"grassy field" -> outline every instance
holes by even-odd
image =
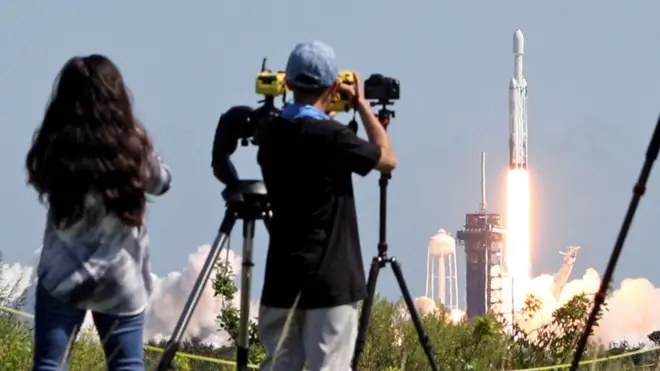
[[[507,359],[521,356],[503,344],[498,346],[485,338],[481,346],[463,348],[468,351],[456,352],[455,344],[440,344],[435,346],[442,370],[509,370],[505,366]],[[32,363],[31,354],[31,329],[28,323],[11,314],[4,313],[0,318],[0,370],[29,371]],[[377,345],[383,343],[383,336],[374,336],[369,343],[364,354],[362,370],[427,370],[425,360],[420,348],[416,344],[416,339],[411,336],[412,344],[407,345],[408,341],[404,341],[404,346],[389,354],[391,347],[386,345],[381,350]],[[105,370],[103,352],[97,337],[93,331],[81,333],[73,349],[70,364],[70,371],[88,371]],[[654,357],[642,356],[635,356],[582,367],[581,370],[606,370],[610,371],[629,370],[660,370],[652,358],[658,359]],[[176,361],[179,370],[233,370],[233,366],[221,365],[178,357]],[[227,348],[218,350],[211,347],[201,347],[189,342],[182,347],[184,351],[206,356],[222,356],[226,359],[232,359],[232,349]],[[149,369],[153,369],[160,353],[145,350],[145,360]],[[540,362],[529,366],[543,366],[548,364]],[[458,337],[454,339],[460,344],[464,339]],[[456,337],[459,331],[453,331]],[[399,362],[398,366],[391,365]]]
[[[553,321],[529,333],[516,328],[513,334],[505,334],[496,318],[489,316],[455,324],[447,322],[443,313],[423,316],[423,323],[442,371],[520,370],[569,363],[590,306],[590,298],[578,296],[553,313]],[[428,364],[411,323],[402,314],[402,303],[377,298],[373,308],[367,343],[360,364],[360,371],[428,370]],[[26,371],[32,368],[32,330],[29,322],[13,313],[0,310],[0,371]],[[105,370],[102,348],[94,331],[86,331],[79,335],[71,353],[70,371],[88,371]],[[641,371],[660,371],[660,350],[646,352],[582,366],[579,370],[606,371],[636,370]],[[219,349],[195,339],[191,339],[180,346],[182,352],[208,357],[230,360],[234,358],[233,343]],[[592,346],[584,359],[615,356],[641,349],[642,345],[624,343],[605,346]],[[177,356],[176,363],[180,371],[234,370],[233,366],[219,364]],[[219,266],[213,284],[217,294],[231,300],[235,292],[232,272],[223,266]],[[229,304],[218,317],[218,331],[226,331],[234,341],[237,331],[237,309]],[[252,363],[258,363],[263,356],[263,351],[252,324],[252,344],[250,358]],[[0,287],[0,306],[12,306],[20,308],[20,301],[8,300],[15,288]],[[148,370],[153,369],[160,354],[152,350],[144,350]],[[523,315],[533,316],[537,305],[531,296]],[[660,346],[660,331],[648,335],[650,342]],[[537,370],[567,370],[569,367],[550,367]],[[150,343],[153,347],[165,345]]]

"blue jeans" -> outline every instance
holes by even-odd
[[[67,369],[67,352],[70,340],[75,338],[85,317],[86,311],[64,303],[53,297],[38,283],[36,298],[34,348],[33,361],[34,359],[33,371],[58,371]],[[108,371],[144,371],[143,350],[143,339],[144,313],[133,316],[115,316],[93,312],[93,319],[104,349]]]

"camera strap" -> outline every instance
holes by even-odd
[[[353,132],[357,134],[358,129],[358,125],[356,119],[357,108],[358,102],[358,91],[359,87],[355,83],[355,93],[352,99],[352,102],[353,116],[351,120],[348,124],[348,126]],[[357,77],[354,72],[353,74],[354,78],[354,81],[357,81]]]
[[[358,126],[356,118],[356,110],[354,107],[353,112],[353,116],[351,120],[348,124],[348,126],[353,132],[357,134]]]

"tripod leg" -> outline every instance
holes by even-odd
[[[382,262],[382,258],[378,257],[374,257],[372,261],[368,276],[367,287],[367,296],[363,302],[361,313],[359,320],[358,334],[357,336],[353,358],[351,366],[352,371],[357,371],[358,369],[359,359],[363,351],[366,340],[367,334],[376,286],[378,277]]]
[[[435,359],[430,343],[429,339],[423,328],[419,314],[418,314],[404,278],[401,267],[397,260],[393,256],[390,260],[391,266],[412,320],[421,344],[425,352],[430,366],[433,371],[438,371],[439,367]]]
[[[237,370],[242,371],[247,371],[249,351],[249,318],[252,268],[254,264],[252,260],[255,223],[255,219],[245,219],[243,223],[243,236],[244,240],[243,249],[243,257],[241,273],[241,297],[240,306],[239,329],[237,345]]]
[[[221,224],[217,235],[212,245],[208,256],[200,272],[190,295],[185,305],[174,330],[159,362],[157,369],[159,371],[164,371],[173,369],[172,362],[179,347],[185,331],[189,323],[194,311],[221,251],[225,246],[228,237],[236,221],[236,217],[231,209],[227,209],[225,216]]]

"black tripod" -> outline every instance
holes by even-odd
[[[388,247],[386,239],[387,195],[387,188],[391,174],[382,174],[379,180],[380,198],[378,255],[372,258],[367,284],[367,297],[363,303],[359,323],[358,335],[351,367],[353,371],[358,370],[359,359],[364,348],[377,281],[380,270],[389,263],[393,271],[422,346],[427,356],[430,367],[434,371],[439,371],[428,336],[425,332],[404,278],[401,267],[395,257],[390,257],[387,253]],[[386,129],[391,117],[395,117],[393,111],[386,109],[391,102],[378,102],[374,105],[381,104],[382,108],[378,111],[378,119]]]
[[[594,303],[582,334],[578,342],[574,356],[571,364],[570,371],[575,371],[579,368],[581,358],[587,347],[589,338],[596,323],[601,310],[606,298],[609,286],[626,238],[631,225],[639,203],[646,190],[647,183],[651,173],[651,171],[660,151],[660,119],[659,117],[647,150],[644,163],[637,181],[633,189],[633,196],[630,202],[629,206],[605,271],[603,275],[599,289],[594,298]]]
[[[241,275],[241,290],[239,332],[237,342],[237,370],[247,371],[249,342],[249,313],[251,276],[253,264],[252,260],[253,240],[256,220],[264,220],[267,229],[270,221],[270,210],[265,186],[262,181],[247,180],[228,187],[221,193],[226,202],[226,212],[212,246],[208,257],[201,271],[157,367],[158,371],[174,370],[172,362],[179,347],[186,329],[214,266],[217,261],[221,251],[225,245],[237,219],[243,220],[243,238],[244,238]]]

